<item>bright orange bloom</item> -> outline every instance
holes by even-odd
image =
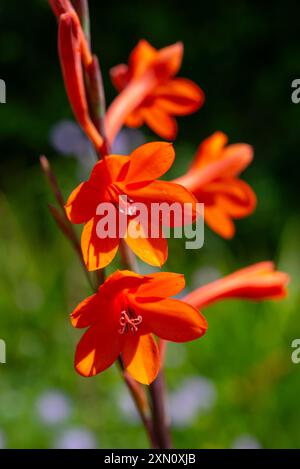
[[[141,40],[131,53],[128,66],[124,64],[118,65],[111,70],[111,78],[117,90],[121,93],[116,99],[108,111],[107,120],[107,131],[108,137],[112,141],[124,123],[128,126],[136,128],[146,124],[157,134],[168,140],[173,140],[177,133],[177,123],[175,117],[189,114],[196,111],[204,104],[204,93],[194,82],[183,78],[174,78],[181,66],[183,54],[183,46],[180,42],[157,51],[145,40]]]
[[[71,316],[73,326],[77,328],[88,328],[78,344],[75,356],[75,367],[78,373],[85,377],[91,377],[110,367],[120,355],[125,368],[135,379],[144,384],[150,384],[156,377],[160,367],[159,351],[155,340],[152,334],[169,341],[178,342],[192,341],[204,335],[207,328],[207,323],[204,317],[193,307],[181,301],[168,298],[175,295],[184,288],[185,284],[183,275],[171,273],[160,273],[144,276],[128,271],[117,271],[106,280],[96,293],[79,304]]]
[[[154,202],[158,203],[163,202],[170,204],[177,202],[182,205],[187,202],[192,211],[196,215],[196,200],[193,195],[180,185],[169,182],[155,180],[168,170],[172,164],[175,156],[172,144],[168,143],[157,142],[143,145],[137,149],[129,156],[111,155],[96,164],[88,181],[81,184],[73,191],[66,205],[66,212],[71,222],[79,224],[85,223],[82,238],[82,251],[87,268],[91,271],[103,268],[109,264],[115,256],[120,243],[120,239],[117,232],[115,237],[98,238],[97,233],[97,225],[101,217],[95,213],[100,202],[110,202],[115,206],[116,215],[120,212],[127,214],[127,226],[125,226],[124,240],[128,245],[143,261],[155,266],[162,266],[167,259],[168,251],[168,245],[160,229],[157,237],[147,237],[147,227],[150,233],[151,218],[148,222],[148,226],[142,226],[142,223],[135,213],[134,204],[141,202],[148,206]],[[127,205],[120,205],[123,196],[127,196]],[[141,233],[138,238],[130,234],[134,231]],[[152,213],[149,208],[148,213]]]
[[[229,239],[233,237],[235,233],[235,226],[233,220],[242,218],[248,216],[255,210],[256,204],[256,197],[253,191],[247,183],[238,178],[240,174],[251,162],[253,158],[253,150],[251,146],[246,144],[233,144],[226,146],[228,140],[226,135],[221,132],[216,132],[201,144],[191,167],[185,175],[173,181],[184,186],[194,193],[198,201],[205,204],[205,221],[213,230],[224,238]]]
[[[259,301],[269,299],[281,299],[287,296],[287,285],[289,281],[289,276],[285,273],[276,271],[273,263],[265,261],[237,271],[230,275],[199,288],[186,296],[183,300],[198,308],[203,308],[208,306],[217,301],[229,298],[238,298]]]

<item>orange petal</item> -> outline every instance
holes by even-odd
[[[168,245],[166,239],[162,238],[152,238],[146,237],[147,234],[144,230],[140,222],[136,219],[132,219],[128,225],[128,229],[126,234],[125,241],[132,251],[143,261],[153,266],[160,267],[166,262],[168,255]],[[131,233],[140,233],[140,236],[136,238],[131,235]],[[151,230],[151,227],[148,228]]]
[[[152,181],[158,178],[168,171],[174,162],[175,156],[173,145],[169,143],[161,142],[153,142],[142,145],[133,151],[130,157],[130,163],[129,170],[126,177],[125,183],[130,184],[140,182]]]
[[[145,280],[144,276],[135,273],[130,271],[118,271],[109,276],[99,288],[97,293],[87,298],[78,305],[71,314],[71,320],[73,327],[80,328],[85,328],[102,321],[104,316],[111,316],[111,318],[115,318],[115,308],[119,309],[118,298],[118,294],[123,291],[129,291],[133,294],[137,289]],[[119,327],[118,322],[115,327]]]
[[[167,140],[174,140],[177,134],[177,123],[174,117],[167,113],[164,109],[157,106],[156,107],[154,102],[153,107],[145,108],[143,110],[143,116],[146,124],[158,135],[163,138]]]
[[[176,78],[169,81],[165,84],[158,86],[155,91],[155,105],[157,105],[169,114],[176,115],[186,115],[196,111],[204,104],[204,93],[195,83],[187,79],[181,78]]]
[[[89,377],[94,376],[112,365],[116,360],[120,354],[123,346],[124,337],[118,332],[118,328],[114,322],[108,318],[110,316],[104,316],[102,322],[89,328],[82,337],[77,347],[75,355],[75,367],[77,372],[84,377]]]
[[[219,159],[224,148],[228,141],[227,137],[222,131],[217,131],[201,143],[198,149],[191,168],[199,168],[207,165]]]
[[[71,315],[71,322],[74,328],[85,328],[90,326],[96,323],[99,319],[99,314],[101,314],[101,309],[103,310],[101,302],[101,299],[98,294],[94,294],[81,302],[74,310]]]
[[[143,330],[151,332],[163,339],[175,342],[184,342],[193,340],[202,336],[206,331],[208,326],[205,318],[201,315],[197,309],[182,301],[173,299],[165,299],[153,302],[139,301],[136,299],[134,306],[135,311],[143,317]]]
[[[150,334],[140,336],[130,336],[126,341],[122,355],[125,367],[132,377],[137,381],[143,384],[148,385],[154,381],[158,373],[160,366],[159,349],[152,335]]]
[[[286,287],[289,281],[289,277],[286,273],[274,271],[273,263],[267,262],[263,262],[240,270],[228,276],[211,283],[194,291],[185,297],[185,301],[194,306],[200,308],[205,307],[217,301],[228,298],[239,298],[259,301],[267,299],[280,299],[285,297],[287,293]]]
[[[248,216],[255,210],[256,204],[256,198],[255,194],[249,185],[241,180],[234,179],[230,180],[226,180],[210,184],[206,189],[206,191],[215,193],[215,204],[222,208],[228,215],[234,218],[242,218]]]
[[[145,186],[141,187],[130,185],[125,186],[124,190],[128,197],[133,199],[136,202],[142,202],[149,206],[148,210],[151,215],[152,203],[162,204],[166,203],[169,205],[170,219],[169,223],[167,216],[164,222],[162,217],[161,220],[164,226],[181,226],[185,224],[185,220],[190,221],[194,221],[197,217],[199,215],[197,209],[197,200],[194,195],[181,185],[172,182],[160,181],[155,181]],[[175,217],[171,210],[173,204],[180,204],[180,212],[177,218]],[[168,215],[167,210],[165,215]],[[175,211],[176,206],[174,206]]]
[[[223,177],[233,177],[238,175],[245,169],[249,166],[253,159],[254,151],[252,146],[248,144],[236,143],[238,144],[232,144],[227,146],[223,151],[223,159],[233,162],[229,166],[228,164],[228,169],[224,173]]]
[[[197,169],[192,169],[186,174],[193,175],[193,187],[187,186],[192,190],[196,190],[204,187],[208,184],[216,180],[225,179],[232,179],[240,174],[243,169],[253,160],[249,158],[249,153],[244,152],[242,153],[232,153],[225,157],[223,157],[224,151],[218,160],[210,163],[205,166]]]
[[[217,161],[212,162],[204,166],[194,166],[182,177],[177,179],[176,182],[182,184],[190,190],[195,192],[206,189],[206,186],[217,180],[228,179],[232,179],[240,174],[241,171],[248,165],[251,160],[249,158],[249,154],[243,153],[234,153],[236,154],[231,154],[225,158],[220,157]]]
[[[97,207],[101,200],[101,195],[91,185],[86,182],[84,182],[77,187],[71,194],[67,202],[65,207],[67,216],[72,223],[79,224],[84,223],[88,221],[96,215],[96,211]]]
[[[149,44],[146,40],[142,39],[138,43],[131,53],[129,60],[129,67],[130,73],[132,78],[138,78],[142,75],[152,66],[154,62],[157,57],[157,50]]]
[[[96,230],[97,222],[98,222],[96,218],[92,218],[90,221],[85,224],[82,234],[81,243],[82,250],[84,261],[88,270],[91,271],[101,269],[109,265],[114,258],[117,252],[119,244],[119,238],[108,238],[102,239],[97,236]]]
[[[115,301],[119,293],[125,290],[129,291],[134,293],[137,289],[144,281],[144,276],[138,274],[134,272],[126,270],[122,271],[118,270],[107,278],[105,282],[100,286],[99,290],[99,294],[106,301],[111,304]]]
[[[197,200],[193,194],[187,189],[181,185],[173,182],[163,181],[157,180],[159,181],[154,181],[144,186],[140,186],[131,184],[124,185],[124,190],[129,197],[136,201],[140,201],[145,203],[150,202],[167,202],[171,204],[175,202],[182,204],[191,204],[194,206],[197,202]]]
[[[174,44],[163,48],[158,51],[158,55],[157,60],[155,66],[155,70],[158,75],[160,79],[166,79],[172,77],[177,74],[181,66],[183,57],[183,52],[184,50],[182,42],[178,42]]]
[[[185,288],[185,282],[184,275],[175,273],[165,272],[159,272],[150,275],[146,275],[145,278],[146,281],[139,286],[135,294],[137,298],[140,297],[155,297],[160,298],[172,296],[176,295]]]
[[[105,169],[106,173],[109,183],[113,183],[115,182],[122,181],[125,177],[127,173],[129,168],[130,158],[126,156],[120,155],[111,155],[108,156],[98,164],[102,163]]]
[[[131,128],[137,128],[141,127],[144,123],[144,119],[142,114],[142,110],[139,108],[138,108],[126,116],[125,122],[126,126],[130,127]]]
[[[114,67],[110,70],[110,76],[113,83],[115,87],[119,92],[123,90],[128,83],[129,75],[128,66],[124,64],[121,64]]]
[[[226,213],[226,212],[221,209],[221,207],[215,206],[205,206],[205,221],[209,226],[215,232],[226,239],[230,239],[234,236],[235,232],[235,228],[234,224],[231,219]]]
[[[125,175],[128,168],[129,157],[117,155],[111,155],[95,164],[88,182],[85,182],[78,186],[71,194],[66,205],[66,212],[70,220],[74,223],[83,223],[88,221],[96,215],[96,210],[99,203],[110,200],[107,192],[107,188],[111,183],[120,179]]]
[[[126,121],[128,115],[132,118],[132,114],[140,111],[139,107],[148,96],[156,85],[157,79],[153,73],[147,73],[137,80],[131,80],[121,93],[116,97],[110,106],[106,114],[105,124],[108,141],[113,142],[116,136]],[[135,127],[138,125],[135,121]]]

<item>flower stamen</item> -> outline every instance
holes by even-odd
[[[122,334],[130,332],[134,334],[138,331],[138,327],[142,322],[142,316],[133,316],[132,313],[128,313],[125,310],[121,312],[120,323],[121,327],[118,332]]]

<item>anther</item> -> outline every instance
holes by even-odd
[[[142,318],[140,315],[136,317],[136,316],[132,317],[125,310],[121,312],[120,323],[121,327],[118,332],[122,334],[130,332],[134,334],[138,331],[138,327],[142,322]]]

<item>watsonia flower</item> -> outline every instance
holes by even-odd
[[[228,140],[226,135],[221,132],[216,132],[200,145],[193,162],[187,173],[173,181],[184,186],[194,193],[198,201],[205,204],[205,221],[211,229],[226,239],[232,238],[235,233],[235,229],[234,220],[248,216],[255,210],[256,204],[256,197],[250,186],[245,182],[239,178],[240,174],[251,162],[253,158],[253,150],[251,146],[247,144],[233,144],[226,146]]]
[[[170,206],[176,202],[182,207],[183,223],[189,208],[192,218],[197,216],[196,198],[186,189],[175,183],[156,180],[170,168],[174,160],[175,154],[171,143],[155,142],[143,145],[136,149],[130,156],[110,155],[96,164],[92,172],[89,180],[79,185],[71,194],[66,205],[66,212],[71,222],[78,224],[85,224],[82,235],[82,250],[87,269],[91,271],[103,268],[109,264],[115,256],[122,238],[138,257],[145,262],[155,266],[161,266],[165,263],[168,253],[168,246],[160,225],[160,218],[155,225],[152,215],[152,203],[166,203]],[[98,224],[103,217],[97,214],[98,204],[110,202],[115,212],[114,215],[116,232],[111,236],[99,236]],[[136,203],[143,203],[147,210],[146,218],[142,218],[136,209]],[[121,234],[122,227],[118,224],[119,214],[126,214],[126,223]],[[153,229],[158,230],[152,236]]]
[[[78,344],[75,356],[75,367],[78,373],[85,377],[91,377],[108,368],[120,357],[126,370],[130,373],[133,378],[144,384],[150,384],[156,377],[160,367],[160,357],[157,344],[153,334],[162,339],[175,342],[185,342],[194,340],[204,335],[207,329],[207,322],[198,310],[182,301],[170,298],[180,292],[184,288],[185,283],[183,275],[172,273],[158,273],[144,276],[128,271],[117,271],[106,280],[96,293],[79,304],[72,314],[71,319],[73,326],[77,328],[88,328]]]
[[[237,298],[258,301],[273,299],[282,299],[286,297],[287,293],[287,287],[289,280],[289,276],[285,273],[276,270],[273,262],[264,261],[239,270],[232,274],[201,287],[192,292],[185,297],[184,301],[198,308],[204,308],[220,300]]]
[[[128,65],[121,64],[111,69],[111,77],[114,85],[120,93],[108,110],[106,124],[108,137],[112,142],[121,126],[125,124],[130,127],[136,128],[146,124],[157,134],[166,140],[173,140],[177,133],[177,124],[175,116],[181,116],[190,114],[198,110],[204,104],[204,93],[195,83],[188,79],[175,77],[181,66],[183,55],[183,44],[179,42],[159,50],[155,49],[145,40],[141,40],[133,50],[130,56]]]

